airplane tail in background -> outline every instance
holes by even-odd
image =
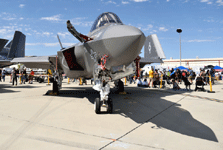
[[[19,31],[15,31],[13,39],[6,47],[7,48],[9,48],[9,52],[7,58],[9,58],[24,57],[25,55],[25,43],[26,37],[23,33]]]
[[[0,39],[0,53],[8,41],[7,39]]]
[[[12,43],[12,39],[5,47],[9,49],[10,49]]]
[[[144,46],[144,58],[141,58],[140,63],[140,67],[145,65],[147,64],[156,63],[160,63],[164,62],[161,60],[166,58],[160,43],[158,38],[156,34],[151,34],[153,35],[149,35],[146,39]]]

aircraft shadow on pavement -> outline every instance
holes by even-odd
[[[153,126],[150,128],[156,129],[160,129],[164,128],[181,134],[198,138],[205,139],[211,141],[218,142],[218,141],[213,131],[207,126],[197,120],[186,110],[182,108],[180,104],[174,103],[181,99],[180,98],[172,102],[164,99],[166,97],[171,96],[175,94],[179,94],[179,93],[160,91],[162,90],[148,90],[142,88],[132,87],[125,87],[126,95],[115,94],[115,89],[111,89],[110,97],[112,98],[114,110],[113,114],[119,114],[125,117],[131,118],[134,121],[140,124],[150,122],[155,124],[157,126]],[[60,91],[59,96],[64,97],[69,97],[82,98],[86,97],[93,105],[95,98],[99,97],[99,93],[91,88],[93,87],[88,87],[82,86],[84,87],[68,87],[64,88]],[[102,113],[102,115],[108,115],[103,113]]]
[[[36,86],[23,85],[11,86],[11,84],[0,84],[0,93],[7,93],[20,92],[18,91],[14,91],[22,88],[39,88]]]

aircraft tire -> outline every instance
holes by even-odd
[[[107,103],[108,105],[107,112],[111,114],[112,114],[113,110],[113,103],[111,98],[109,98]]]
[[[118,84],[118,92],[124,92],[124,83],[120,80]]]
[[[56,81],[53,81],[53,92],[56,93],[54,92],[59,93],[58,89],[58,85]]]
[[[100,114],[101,104],[100,99],[98,98],[96,98],[94,104],[95,113],[98,114]]]

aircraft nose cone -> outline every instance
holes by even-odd
[[[113,25],[115,26],[110,26],[104,34],[103,37],[104,39],[109,38],[125,37],[132,36],[139,36],[144,35],[142,31],[135,27],[126,25]]]
[[[135,27],[126,25],[115,25],[117,26],[112,26],[104,33],[103,38],[108,40],[104,40],[104,44],[106,47],[107,51],[109,51],[109,55],[116,61],[111,61],[111,66],[115,66],[127,64],[131,63],[139,54],[144,44],[146,38],[142,31]]]

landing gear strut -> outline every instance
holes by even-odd
[[[62,79],[63,81],[62,73],[57,73],[59,74],[55,73],[54,78],[52,78],[53,86],[52,88],[54,96],[55,95],[59,95],[59,91],[62,85]]]
[[[101,106],[106,107],[108,113],[112,113],[113,106],[112,101],[108,96],[110,92],[110,88],[109,84],[104,81],[106,80],[103,80],[103,84],[100,79],[96,80],[95,81],[95,85],[93,86],[93,90],[94,89],[100,92],[100,98],[96,98],[94,103],[95,113],[98,114],[99,114],[101,110]]]
[[[109,70],[106,69],[106,60],[108,57],[107,55],[103,55],[103,56],[100,61],[99,64],[95,63],[94,68],[93,76],[94,78],[95,86],[94,84],[93,89],[99,92],[100,92],[100,98],[96,98],[94,103],[95,113],[98,114],[101,112],[101,106],[106,107],[108,113],[112,113],[113,111],[113,105],[112,101],[108,96],[110,92],[110,87],[108,83],[111,77],[110,78],[110,74]]]

